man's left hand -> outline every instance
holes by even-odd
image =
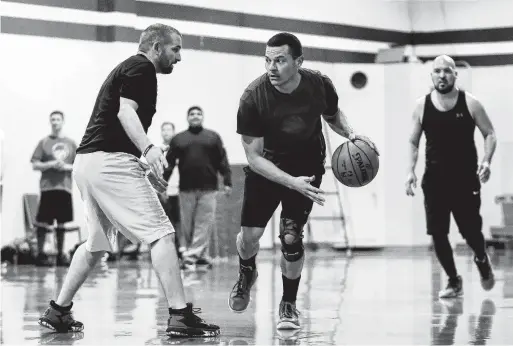
[[[229,186],[224,186],[224,191],[223,191],[225,195],[229,196],[231,194],[232,190],[233,189]]]
[[[484,183],[485,183],[489,180],[491,172],[489,163],[485,161],[480,164],[480,165],[477,173],[481,182]]]
[[[357,139],[366,143],[375,151],[378,156],[380,155],[378,150],[376,146],[368,137],[362,135],[352,134],[349,139],[353,142],[355,142]]]

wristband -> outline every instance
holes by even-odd
[[[149,150],[153,147],[155,146],[152,144],[150,144],[144,151],[143,155],[145,158]]]

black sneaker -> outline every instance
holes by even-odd
[[[238,280],[235,284],[230,294],[229,301],[229,308],[233,311],[239,313],[244,312],[247,308],[251,299],[250,294],[251,287],[253,286],[258,276],[258,271],[249,267],[243,266],[245,265],[240,265],[239,276]]]
[[[166,334],[171,337],[214,337],[220,334],[220,330],[219,326],[207,323],[195,314],[202,312],[200,308],[193,308],[192,303],[187,303],[186,309],[184,313],[170,315],[168,322],[168,326],[166,330]]]
[[[441,290],[439,293],[439,298],[455,298],[459,297],[463,295],[463,285],[461,276],[458,275],[457,277],[452,279],[450,278],[447,285],[445,289]]]
[[[84,328],[83,323],[75,320],[72,315],[71,310],[73,303],[68,307],[63,308],[57,306],[55,302],[51,299],[50,305],[47,309],[43,315],[37,322],[42,326],[60,333],[73,332],[81,332]]]
[[[495,284],[495,280],[493,272],[488,256],[486,255],[483,261],[478,260],[477,257],[474,257],[474,262],[475,262],[480,274],[482,288],[487,291],[491,290],[494,286]]]

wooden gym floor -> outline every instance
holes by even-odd
[[[366,253],[356,253],[350,261],[341,253],[322,250],[308,253],[298,296],[298,306],[302,328],[296,335],[276,332],[277,310],[282,287],[278,253],[263,253],[258,257],[259,279],[252,292],[253,300],[245,314],[234,314],[228,309],[227,298],[237,276],[237,261],[217,263],[211,271],[184,274],[187,298],[202,309],[201,317],[222,326],[221,336],[213,339],[169,339],[164,332],[167,320],[167,309],[154,274],[147,259],[132,262],[124,260],[119,263],[102,263],[87,281],[76,298],[73,310],[76,318],[86,325],[83,333],[56,334],[39,327],[37,320],[62,283],[67,268],[37,268],[32,266],[2,267],[1,344],[149,345],[159,344],[264,345],[299,344],[303,345],[376,344],[386,345],[513,344],[513,252],[498,251],[491,255],[498,283],[492,291],[484,292],[480,286],[478,272],[469,254],[458,254],[456,260],[458,269],[464,280],[464,298],[443,302],[436,298],[438,290],[446,283],[435,257],[429,251]]]

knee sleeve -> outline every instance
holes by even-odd
[[[279,237],[281,241],[281,250],[283,254],[285,259],[290,262],[295,262],[302,258],[304,254],[304,246],[302,241],[303,235],[303,225],[298,223],[292,219],[281,218],[280,223],[280,233]]]

